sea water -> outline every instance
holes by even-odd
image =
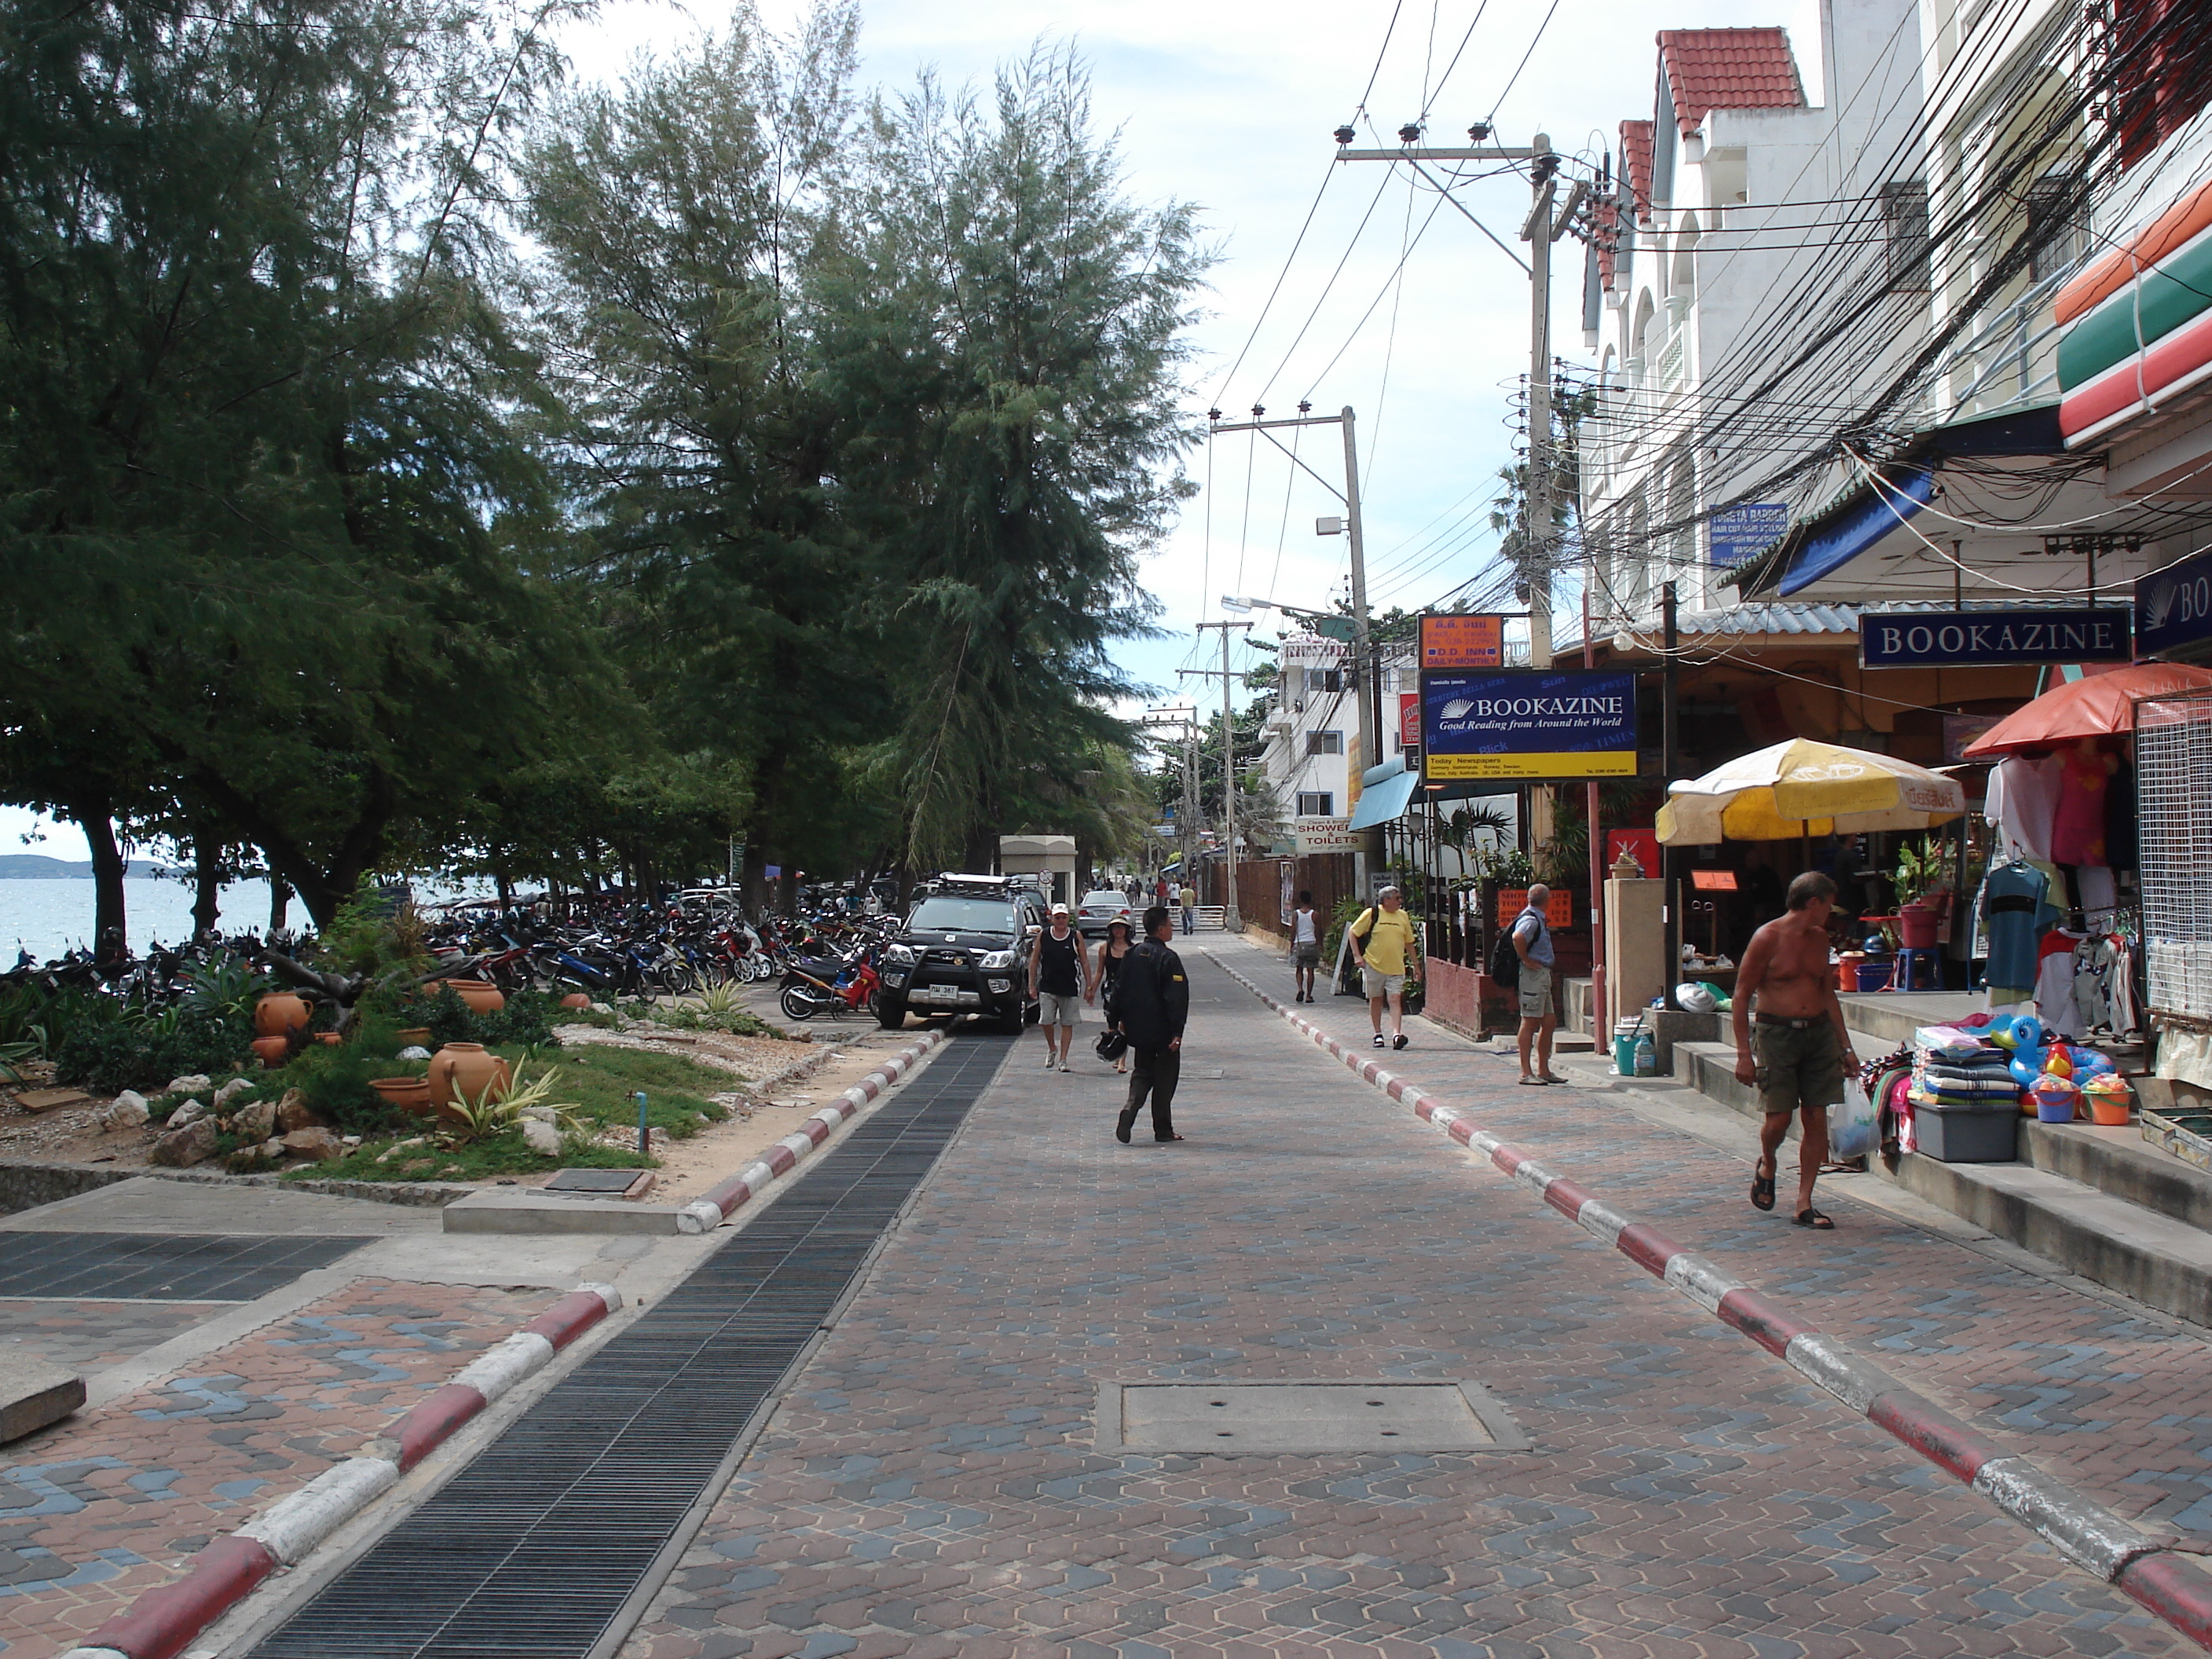
[[[72,949],[90,947],[94,931],[95,884],[89,878],[0,878],[0,969],[12,966],[21,948],[42,963]],[[128,876],[124,882],[127,942],[133,953],[142,954],[154,943],[175,945],[191,937],[194,889],[189,881],[149,876]],[[272,892],[266,880],[256,877],[221,888],[217,927],[225,933],[267,931]],[[489,884],[416,884],[417,899],[428,901],[489,896]],[[296,896],[288,907],[287,925],[295,931],[312,927],[312,917]]]

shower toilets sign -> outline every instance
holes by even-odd
[[[1634,775],[1637,770],[1637,684],[1634,673],[1590,672],[1458,672],[1424,670],[1421,679],[1424,771],[1428,781],[1571,779]]]

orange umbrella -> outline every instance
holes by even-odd
[[[2141,662],[2061,685],[2034,699],[1998,723],[1965,750],[1966,759],[1980,759],[2027,750],[2058,748],[2081,738],[2126,733],[2134,728],[2136,702],[2147,698],[2212,688],[2212,670],[2183,664]]]

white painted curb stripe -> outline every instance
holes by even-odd
[[[400,1474],[395,1462],[381,1457],[356,1457],[334,1466],[303,1487],[278,1502],[236,1534],[262,1544],[282,1564],[289,1566],[302,1559],[341,1524],[398,1482]]]
[[[2116,1578],[2130,1559],[2161,1547],[2160,1543],[2095,1504],[2081,1498],[2021,1457],[2006,1455],[1982,1465],[1972,1482],[1973,1487],[2048,1540],[2067,1557],[2108,1583]]]
[[[1802,1332],[1790,1339],[1783,1357],[1793,1368],[1833,1395],[1863,1416],[1875,1397],[1885,1393],[1908,1392],[1892,1376],[1863,1359],[1830,1336],[1817,1332]]]
[[[622,1292],[612,1285],[587,1281],[576,1285],[577,1291],[592,1293],[598,1296],[610,1316],[620,1311],[624,1304]]]
[[[1665,1282],[1690,1297],[1710,1312],[1717,1313],[1721,1301],[1732,1291],[1750,1288],[1742,1282],[1725,1274],[1708,1260],[1685,1250],[1668,1258],[1663,1276]]]
[[[678,1231],[688,1235],[702,1234],[720,1226],[726,1218],[718,1205],[698,1200],[685,1205],[678,1210],[677,1218]]]
[[[453,1383],[476,1389],[489,1404],[500,1399],[518,1382],[536,1372],[550,1361],[555,1351],[550,1340],[534,1333],[519,1331],[483,1353],[451,1380]]]

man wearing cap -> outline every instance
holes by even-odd
[[[1380,1049],[1387,1044],[1382,1028],[1386,1000],[1393,1028],[1389,1045],[1401,1051],[1409,1042],[1403,1030],[1403,992],[1408,973],[1418,957],[1418,939],[1411,916],[1403,910],[1399,888],[1387,884],[1378,891],[1376,906],[1361,913],[1348,930],[1353,957],[1362,974],[1363,988],[1370,1004],[1374,1047]]]
[[[1072,927],[1070,908],[1066,902],[1056,902],[1051,907],[1049,927],[1033,942],[1028,965],[1030,993],[1040,1000],[1039,1028],[1047,1043],[1046,1069],[1067,1073],[1075,1029],[1079,1021],[1085,981],[1082,940]]]

